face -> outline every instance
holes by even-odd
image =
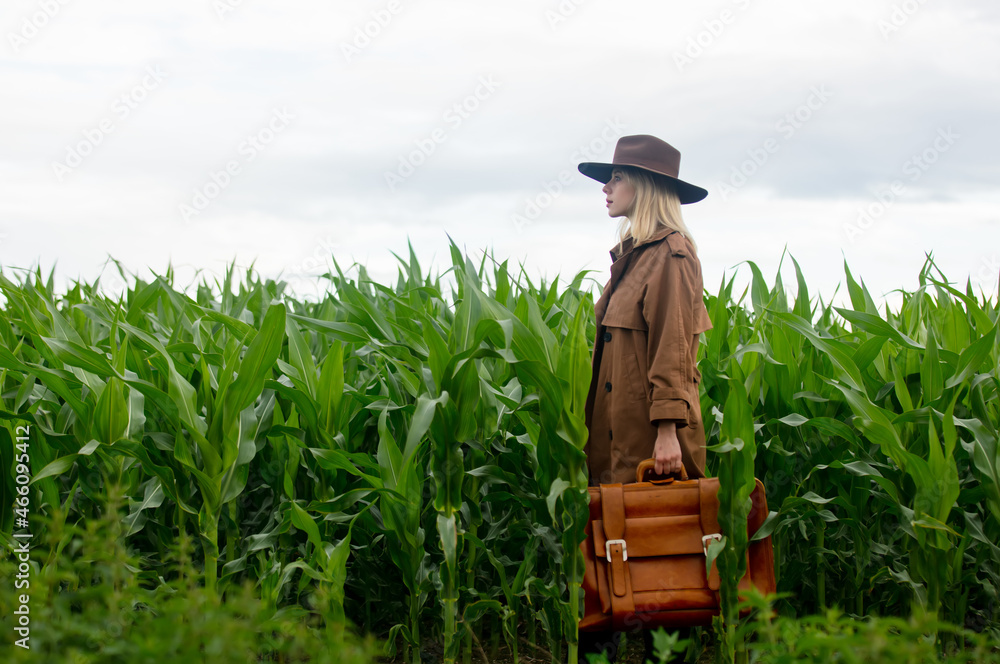
[[[621,171],[616,169],[612,173],[611,180],[601,189],[606,195],[608,211],[609,217],[619,217],[624,216],[629,212],[635,197],[635,191],[634,187],[624,180]]]

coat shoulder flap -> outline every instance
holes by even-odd
[[[666,236],[666,241],[670,250],[671,255],[681,257],[690,255],[690,243],[688,239],[683,236],[680,232],[673,232]]]

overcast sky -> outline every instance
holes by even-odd
[[[448,236],[478,260],[486,252],[548,278],[589,269],[602,286],[607,278],[618,219],[608,218],[600,185],[575,170],[580,161],[610,161],[620,135],[654,134],[681,150],[681,178],[709,189],[708,199],[682,208],[702,258],[706,288],[715,293],[724,275],[745,283],[753,260],[771,283],[784,250],[798,260],[813,293],[844,295],[844,260],[878,300],[898,287],[913,290],[928,251],[949,280],[996,294],[1000,260],[1000,8],[987,0],[724,0],[694,3],[645,0],[480,1],[156,0],[126,3],[101,0],[5,0],[0,9],[0,266],[10,278],[17,267],[55,268],[58,280],[112,278],[109,255],[144,277],[173,265],[183,286],[202,274],[220,274],[232,260],[269,278],[282,273],[303,296],[314,295],[332,254],[343,267],[361,262],[378,281],[392,282],[410,240],[423,264],[439,273],[450,267]],[[786,257],[783,278],[794,291],[794,270]]]

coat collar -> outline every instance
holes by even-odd
[[[629,254],[634,247],[634,238],[630,236],[623,241],[621,254],[617,254],[617,243],[611,248],[610,252],[612,263]],[[663,239],[672,233],[678,231],[665,227],[661,227],[657,232],[653,234],[648,242],[641,246],[654,243]]]

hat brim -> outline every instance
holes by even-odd
[[[657,174],[670,180],[676,187],[679,200],[681,204],[689,204],[703,200],[708,194],[707,190],[674,177],[661,173]],[[578,170],[583,174],[604,184],[610,180],[613,169],[629,165],[625,164],[615,164],[592,162],[586,162],[578,164]],[[651,172],[656,172],[649,169],[641,169]],[[634,168],[642,168],[637,166],[630,166]]]

